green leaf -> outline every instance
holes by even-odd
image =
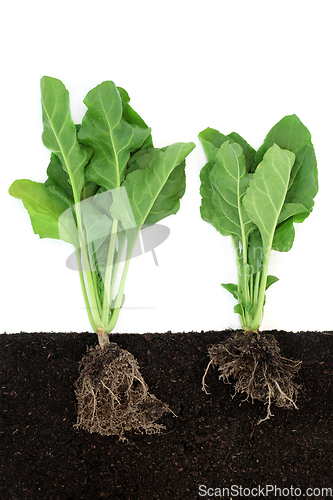
[[[243,310],[241,305],[240,304],[236,304],[234,307],[234,313],[238,314],[243,315]]]
[[[280,280],[276,277],[272,275],[268,275],[267,277],[266,284],[266,290],[274,283]]]
[[[289,251],[292,247],[295,235],[295,232],[293,224],[293,220],[294,219],[290,218],[278,225],[275,231],[272,246],[273,250],[283,252]]]
[[[228,283],[226,284],[221,284],[221,286],[227,290],[227,291],[231,293],[236,300],[238,300],[239,297],[238,292],[238,287],[236,284]]]
[[[123,118],[123,110],[122,99],[114,83],[110,81],[106,81],[96,87],[89,92],[84,100],[88,110],[83,118],[82,125],[78,133],[79,141],[93,149],[93,155],[86,169],[86,175],[88,180],[92,181],[108,190],[120,187],[124,179],[128,160],[131,152],[140,147],[150,135],[150,129],[127,123]]]
[[[245,158],[241,147],[236,143],[229,144],[229,141],[223,143],[216,156],[216,162],[209,175],[212,186],[212,203],[214,207],[214,216],[213,225],[224,235],[235,235],[242,241],[242,229],[243,227],[246,236],[254,229],[254,225],[249,219],[241,204],[241,200],[249,184],[250,177],[245,168]]]
[[[169,176],[153,205],[145,221],[145,225],[152,225],[169,215],[177,212],[180,206],[180,200],[184,195],[186,187],[185,164],[185,159],[180,164],[176,166]]]
[[[154,157],[160,154],[161,149],[155,148],[149,148],[147,149],[141,149],[134,153],[131,157],[128,162],[128,166],[126,171],[126,175],[137,169],[144,169],[150,164]]]
[[[9,190],[9,194],[14,197],[22,200],[25,207],[29,214],[34,232],[42,238],[46,238],[63,239],[64,241],[72,243],[72,238],[65,227],[61,238],[59,234],[58,220],[62,213],[68,209],[69,203],[54,194],[41,183],[23,179],[14,181]]]
[[[184,195],[185,189],[185,159],[173,170],[153,206],[149,215],[145,223],[148,225],[153,224],[162,218],[166,217],[168,211],[172,205],[173,201],[179,199]],[[133,171],[139,169],[154,168],[155,162],[158,162],[160,155],[167,149],[165,148],[160,149],[154,148],[140,150],[132,156],[128,164],[127,175]],[[174,213],[173,208],[170,213]],[[160,214],[164,214],[161,218]]]
[[[184,158],[195,148],[195,143],[176,143],[161,150],[157,156],[156,154],[146,168],[135,170],[128,174],[123,184],[126,188],[128,197],[130,201],[137,227],[139,228],[144,224],[154,224],[165,217],[178,211],[180,205],[179,200],[184,190],[184,178],[182,172],[184,168]],[[171,175],[175,169],[177,171]]]
[[[85,230],[86,234],[86,239],[87,243],[93,242],[96,250],[107,236],[111,234],[112,226],[112,218],[98,209],[98,205],[94,202],[94,198],[90,198],[81,202],[80,203],[80,209]],[[96,196],[102,196],[108,193],[104,193]]]
[[[308,144],[296,152],[296,158],[294,166],[291,172],[290,181],[288,191],[286,198],[286,203],[300,204],[306,207],[301,218],[298,214],[295,218],[295,222],[302,222],[309,214],[312,210],[314,203],[314,198],[318,191],[318,174],[316,158],[313,146]]]
[[[296,157],[290,176],[288,191],[286,198],[286,203],[291,204],[295,204],[294,211],[294,222],[302,222],[310,213],[314,204],[314,198],[318,191],[318,175],[317,164],[314,149],[311,142],[311,135],[309,131],[296,115],[291,115],[283,118],[273,127],[267,135],[263,144],[259,149],[256,155],[256,165],[258,165],[266,152],[273,144],[277,144],[281,149],[285,149],[294,153]],[[303,212],[300,211],[301,204],[304,208]],[[291,211],[291,206],[288,210]]]
[[[122,118],[127,122],[132,125],[136,125],[141,128],[148,129],[147,125],[141,117],[133,109],[129,104],[130,98],[127,92],[121,87],[117,87],[118,90],[122,99],[123,113]],[[153,147],[153,143],[151,134],[150,134],[142,145],[141,148],[149,148]]]
[[[56,153],[60,160],[63,168],[68,174],[70,183],[74,194],[75,201],[78,202],[80,198],[80,194],[84,184],[84,169],[91,155],[91,151],[81,146],[77,140],[75,123],[71,119],[69,103],[69,93],[61,81],[57,79],[45,76],[41,80],[42,108],[42,115],[44,128],[42,138],[45,147]]]
[[[48,188],[56,194],[64,198],[70,202],[70,204],[74,204],[73,192],[69,181],[69,177],[67,172],[63,169],[62,164],[58,156],[54,153],[52,153],[49,165],[47,171],[48,178],[43,185]]]
[[[246,163],[246,170],[250,173],[254,171],[253,168],[254,163],[255,165],[255,161],[256,151],[237,133],[233,132],[230,134],[228,134],[228,136],[233,142],[237,143],[242,147],[243,153],[245,157]]]
[[[83,200],[89,198],[102,191],[104,188],[97,185],[96,183],[92,182],[86,181],[81,193],[81,200]]]
[[[291,151],[295,153],[303,149],[304,145],[311,145],[311,135],[308,129],[303,124],[299,118],[294,113],[294,115],[285,116],[269,131],[262,145],[258,150],[256,156],[256,166],[260,163],[268,149],[276,143],[281,149],[283,149]]]
[[[238,143],[242,147],[243,153],[245,157],[246,163],[246,170],[250,173],[255,160],[256,151],[237,133],[233,132],[227,135],[228,136],[222,134],[218,131],[214,129],[208,127],[200,133],[198,136],[202,145],[207,158],[208,162],[215,162],[216,155],[223,143],[229,141],[229,143]]]
[[[285,221],[290,218],[293,218],[293,220],[298,217],[303,217],[304,213],[305,214],[309,215],[310,212],[300,203],[287,203],[285,202],[280,213],[279,218],[279,222],[281,222]]]
[[[262,162],[258,166],[251,180],[247,191],[243,199],[243,205],[246,212],[251,221],[259,228],[263,243],[264,252],[271,248],[275,230],[282,207],[287,193],[291,169],[295,159],[295,155],[289,151],[283,150],[275,144],[266,152]]]
[[[203,220],[211,224],[216,228],[214,219],[216,214],[216,211],[212,201],[213,193],[213,187],[210,178],[210,173],[214,166],[214,163],[209,162],[201,169],[200,176],[201,183],[200,188],[200,194],[202,198],[200,209],[200,213]]]
[[[110,207],[110,214],[112,218],[118,220],[121,224],[122,230],[128,231],[136,228],[136,224],[130,202],[127,193],[126,188],[123,186],[119,188],[112,190],[112,203]]]
[[[209,127],[199,133],[198,137],[199,137],[201,143],[207,158],[207,162],[214,162],[218,151],[223,143],[227,141],[231,142],[229,138],[216,130]]]

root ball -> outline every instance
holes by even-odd
[[[164,426],[155,422],[166,412],[171,411],[168,406],[149,393],[149,389],[139,370],[139,366],[133,355],[127,351],[122,349],[115,343],[111,343],[103,348],[99,346],[88,348],[87,354],[83,358],[80,364],[80,375],[75,385],[75,392],[78,403],[78,414],[76,428],[82,428],[91,433],[96,432],[102,435],[118,435],[121,440],[125,440],[125,431],[138,431],[150,434],[159,433]]]
[[[203,390],[207,393],[207,388],[205,380],[210,365],[217,366],[220,373],[219,378],[226,383],[230,383],[230,378],[234,380],[235,394],[243,392],[246,396],[245,401],[258,399],[268,405],[266,418],[261,419],[258,423],[268,419],[272,416],[271,409],[272,404],[286,409],[297,408],[296,404],[297,394],[300,388],[293,380],[300,368],[302,362],[285,358],[280,355],[280,349],[274,336],[270,334],[262,334],[255,332],[243,332],[235,334],[222,343],[211,346],[209,350],[210,361],[203,376],[202,385]]]

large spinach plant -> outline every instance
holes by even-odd
[[[151,131],[142,119],[130,106],[127,92],[110,81],[105,81],[89,92],[84,101],[88,109],[80,125],[75,125],[71,117],[68,91],[60,80],[46,76],[41,79],[42,114],[44,128],[42,137],[44,145],[52,151],[47,173],[48,177],[44,184],[25,179],[14,181],[9,190],[11,195],[22,200],[29,213],[34,231],[42,238],[56,238],[71,243],[75,249],[84,299],[92,329],[99,334],[100,343],[108,342],[108,335],[114,328],[124,300],[124,286],[135,242],[143,225],[151,225],[179,210],[179,201],[185,190],[185,158],[196,145],[192,143],[178,143],[159,149],[153,147]],[[120,262],[124,262],[122,273],[119,277]]]

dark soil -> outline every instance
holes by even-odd
[[[303,361],[297,380],[304,387],[297,400],[298,410],[272,407],[273,417],[257,426],[258,420],[266,415],[267,407],[259,401],[242,403],[242,396],[234,394],[233,387],[218,380],[218,370],[211,368],[206,378],[209,396],[202,391],[202,377],[208,362],[208,347],[226,338],[232,332],[126,335],[113,335],[111,340],[134,355],[151,393],[170,406],[177,417],[168,412],[159,420],[167,429],[156,435],[127,433],[128,443],[120,442],[117,436],[106,436],[75,429],[77,403],[73,387],[79,375],[79,364],[88,347],[97,344],[96,334],[24,333],[0,336],[0,500],[93,500],[101,498],[115,500],[195,500],[203,498],[254,498],[263,497],[262,490],[245,490],[270,485],[280,489],[268,494],[265,498],[330,498],[329,492],[321,492],[321,488],[333,488],[333,333],[296,333],[272,332],[278,341],[283,356]],[[312,494],[306,488],[317,488]]]

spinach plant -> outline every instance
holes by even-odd
[[[75,249],[84,299],[92,329],[99,334],[100,344],[109,343],[108,336],[115,326],[124,300],[124,287],[134,244],[143,225],[151,225],[178,211],[180,200],[185,190],[185,158],[196,145],[192,143],[177,143],[160,149],[153,147],[151,131],[142,119],[130,106],[127,92],[110,81],[105,81],[89,92],[84,101],[88,109],[80,125],[75,125],[71,117],[68,91],[60,80],[46,76],[41,79],[42,116],[44,128],[42,138],[44,145],[52,151],[47,173],[48,177],[44,184],[25,179],[14,181],[9,190],[11,195],[22,200],[29,213],[34,232],[42,238],[55,238],[71,243]],[[124,261],[122,272],[119,277],[120,261]]]
[[[295,237],[294,222],[303,222],[311,212],[314,204],[313,200],[318,190],[318,176],[316,159],[310,133],[296,115],[285,117],[274,126],[267,135],[261,147],[256,152],[237,132],[225,136],[216,130],[208,128],[201,132],[199,136],[208,161],[201,171],[201,187],[200,192],[202,197],[201,214],[203,219],[211,224],[224,236],[230,235],[234,244],[237,261],[238,284],[229,283],[221,285],[231,293],[238,302],[234,310],[238,313],[243,330],[256,332],[262,322],[265,300],[265,292],[278,278],[268,274],[268,265],[272,250],[283,252],[291,249]]]

